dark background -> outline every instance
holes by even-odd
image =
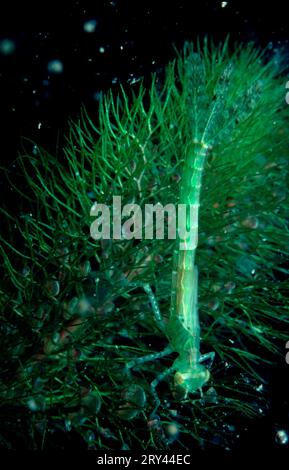
[[[123,83],[125,87],[133,87],[142,77],[149,82],[151,72],[160,70],[174,55],[174,45],[181,48],[185,40],[194,40],[198,37],[209,36],[217,42],[230,34],[231,43],[253,41],[261,47],[268,46],[277,57],[279,48],[289,49],[289,35],[288,16],[285,10],[286,2],[277,1],[271,2],[229,0],[223,9],[219,0],[203,1],[192,1],[177,0],[171,3],[155,0],[72,1],[68,3],[60,0],[57,4],[46,1],[11,3],[0,6],[0,45],[2,49],[0,56],[0,128],[1,148],[0,165],[10,165],[21,149],[24,136],[54,153],[61,151],[69,118],[76,119],[82,104],[86,106],[91,116],[97,116],[99,94],[110,88],[117,89],[119,83]],[[247,449],[259,450],[283,447],[275,441],[276,432],[281,429],[289,430],[289,367],[285,362],[285,348],[284,344],[284,363],[279,370],[274,370],[270,383],[270,412],[266,418],[260,418],[241,439],[240,446]],[[48,64],[53,60],[59,60],[63,66],[63,73],[49,73]],[[8,54],[3,53],[3,43],[6,39],[12,41],[14,51]],[[91,20],[96,20],[95,32],[85,32],[84,25]],[[8,192],[2,182],[1,196],[3,200],[8,197]]]
[[[150,73],[163,67],[174,55],[173,45],[181,47],[185,40],[191,40],[208,35],[216,41],[223,40],[229,34],[232,41],[252,41],[261,46],[270,45],[271,49],[289,45],[288,17],[285,10],[286,2],[276,1],[272,2],[228,0],[226,7],[222,8],[220,0],[178,0],[171,2],[159,0],[93,0],[67,1],[59,0],[59,2],[44,1],[26,2],[2,2],[0,9],[0,40],[7,39],[14,41],[15,51],[8,55],[0,54],[0,113],[1,161],[11,162],[20,148],[21,138],[25,136],[55,152],[57,144],[61,146],[62,137],[66,130],[68,118],[76,118],[82,104],[88,108],[92,116],[97,114],[97,98],[100,92],[111,88],[117,88],[119,81],[126,86],[133,86],[133,82],[141,77],[149,80]],[[48,73],[48,63],[54,59],[62,61],[63,73]],[[84,23],[95,19],[97,23],[94,33],[84,32]],[[104,47],[105,53],[99,53],[99,47]]]

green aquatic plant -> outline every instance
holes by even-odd
[[[217,47],[206,43],[202,46],[186,45],[182,54],[167,67],[164,81],[154,75],[149,89],[141,85],[133,92],[122,89],[116,97],[111,91],[101,100],[97,125],[83,110],[79,121],[71,123],[63,158],[57,158],[40,148],[20,156],[6,175],[20,202],[19,214],[13,215],[3,208],[1,246],[3,273],[1,284],[1,433],[3,446],[16,446],[8,427],[16,436],[26,429],[25,446],[32,448],[48,448],[54,444],[52,430],[77,431],[91,448],[103,449],[120,448],[163,448],[179,444],[184,448],[212,442],[227,445],[242,416],[244,421],[266,411],[266,381],[272,364],[284,360],[280,346],[288,340],[288,224],[286,220],[289,140],[282,65],[252,46],[238,46],[232,54],[227,43]],[[199,212],[192,226],[194,244],[179,251],[179,240],[122,238],[96,240],[90,236],[91,209],[96,202],[111,207],[115,195],[122,196],[122,204],[190,204]],[[21,187],[15,182],[17,173],[26,177]],[[202,360],[213,359],[213,364],[203,365]]]

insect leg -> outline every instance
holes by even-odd
[[[205,362],[208,361],[208,368],[211,368],[212,365],[215,357],[215,352],[210,352],[200,356],[199,363]]]
[[[149,298],[152,308],[155,318],[156,322],[161,330],[163,331],[164,329],[164,324],[160,311],[158,303],[154,294],[149,284],[144,284],[143,287],[144,290],[147,294]]]
[[[174,365],[166,370],[153,380],[150,385],[153,397],[154,397],[155,405],[154,409],[151,415],[152,419],[153,418],[161,403],[158,394],[156,390],[156,388],[160,382],[170,374],[174,369]]]
[[[172,349],[170,345],[169,345],[162,351],[150,354],[147,355],[140,358],[135,359],[126,364],[126,369],[131,369],[137,366],[138,365],[164,357],[168,355],[172,352]]]
[[[140,364],[157,359],[158,359],[170,354],[173,350],[169,344],[163,351],[157,353],[153,353],[148,355],[141,358],[138,358],[126,364],[126,369],[129,374],[130,370]],[[159,383],[168,375],[169,375],[174,368],[175,367],[171,367],[162,373],[155,379],[150,384],[153,397],[155,402],[155,406],[151,417],[154,417],[155,414],[160,405],[160,400],[157,393],[156,388]]]

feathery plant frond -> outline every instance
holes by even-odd
[[[188,447],[199,441],[213,442],[216,434],[220,435],[222,444],[227,446],[228,435],[221,430],[237,416],[252,417],[266,407],[266,395],[255,390],[266,387],[267,370],[274,362],[283,360],[279,346],[288,339],[286,332],[289,326],[288,295],[288,223],[286,202],[288,198],[288,111],[285,104],[283,71],[264,53],[251,46],[240,46],[231,54],[227,42],[220,46],[187,44],[174,62],[167,67],[165,82],[154,76],[149,90],[141,86],[131,96],[121,87],[118,97],[109,92],[100,103],[98,125],[94,123],[83,109],[78,122],[71,123],[63,162],[39,148],[37,154],[21,155],[14,164],[25,177],[28,192],[14,184],[12,173],[7,170],[8,180],[22,201],[16,218],[1,208],[3,226],[0,248],[4,273],[1,283],[1,352],[0,391],[2,407],[2,435],[6,443],[5,425],[20,433],[13,416],[18,410],[26,424],[30,448],[48,448],[51,444],[49,429],[75,430],[94,448],[164,448],[178,444]],[[142,364],[129,373],[125,364],[166,347],[168,339],[155,323],[149,300],[140,286],[148,283],[153,287],[165,324],[170,310],[173,240],[94,240],[90,237],[91,207],[96,202],[111,206],[115,195],[122,196],[122,204],[178,204],[180,183],[190,174],[183,172],[186,156],[196,142],[205,142],[209,149],[204,169],[200,199],[199,242],[195,258],[199,269],[199,305],[201,328],[201,350],[217,352],[210,379],[202,395],[179,396],[170,376],[160,388],[160,419],[149,419],[154,406],[149,384],[174,361],[169,357]],[[177,423],[178,435],[170,435],[171,422]]]

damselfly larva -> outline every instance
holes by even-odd
[[[195,264],[195,258],[198,236],[198,211],[200,203],[200,195],[202,175],[209,146],[202,142],[195,141],[188,150],[185,158],[180,193],[180,202],[193,210],[187,215],[185,223],[189,237],[181,243],[178,237],[177,242],[180,246],[176,248],[174,255],[174,263],[172,277],[172,291],[170,316],[167,328],[167,335],[173,350],[179,353],[179,357],[175,361],[172,367],[176,370],[175,377],[175,384],[182,387],[187,392],[197,392],[209,380],[210,374],[208,369],[200,363],[208,359],[213,360],[214,352],[200,356],[200,329],[198,311],[198,270]]]
[[[214,352],[200,356],[200,329],[198,311],[198,270],[195,264],[195,258],[198,236],[198,211],[200,203],[200,196],[202,175],[209,146],[202,142],[194,141],[185,156],[180,192],[180,203],[185,204],[189,210],[183,223],[189,236],[183,240],[178,237],[176,241],[177,245],[175,250],[172,277],[172,289],[170,315],[168,324],[164,326],[157,302],[149,285],[143,286],[149,297],[156,320],[167,336],[170,344],[163,352],[147,356],[128,364],[128,369],[140,363],[162,357],[174,351],[180,354],[172,366],[152,382],[151,386],[157,403],[159,402],[155,389],[159,382],[168,374],[175,371],[175,385],[181,387],[185,393],[201,391],[203,386],[209,380],[210,374],[209,370],[201,364],[205,361],[213,362]]]
[[[161,353],[153,354],[129,363],[126,367],[130,368],[140,363],[162,357],[174,351],[179,354],[173,365],[153,381],[151,387],[158,407],[159,403],[156,391],[156,386],[165,376],[174,371],[175,375],[175,385],[182,388],[185,393],[201,391],[203,386],[209,381],[210,371],[202,364],[206,361],[213,363],[214,351],[201,356],[200,349],[200,329],[198,311],[198,272],[195,262],[195,258],[198,239],[198,216],[202,183],[202,176],[211,146],[220,140],[224,127],[223,118],[228,99],[226,94],[229,86],[232,72],[232,66],[230,62],[225,65],[215,85],[215,94],[210,102],[203,102],[206,95],[206,69],[200,55],[189,52],[185,64],[185,71],[183,79],[187,84],[191,135],[191,139],[187,144],[183,161],[182,179],[180,183],[179,204],[183,204],[189,209],[182,224],[190,236],[186,239],[177,238],[173,263],[171,303],[169,320],[166,326],[162,322],[161,315],[157,302],[149,285],[143,286],[149,297],[156,320],[165,333],[169,341],[169,346]],[[226,133],[236,126],[236,119],[230,119],[227,124]],[[223,53],[221,49],[220,61]],[[239,113],[243,112],[242,106]]]

